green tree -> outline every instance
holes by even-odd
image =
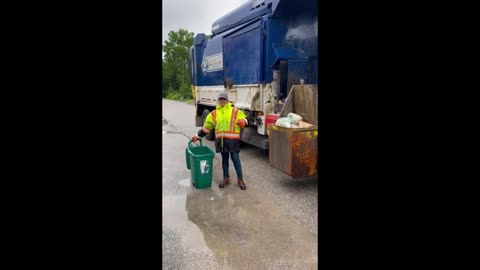
[[[192,98],[190,87],[189,64],[189,50],[193,43],[193,38],[194,34],[184,29],[180,29],[178,32],[170,31],[168,35],[168,40],[166,40],[162,46],[162,50],[165,54],[162,64],[162,97],[166,97],[170,94],[179,94],[177,96],[184,98]]]
[[[164,60],[162,62],[162,97],[166,97],[169,92],[173,92],[176,87],[175,69],[171,64]]]

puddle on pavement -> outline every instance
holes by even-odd
[[[189,187],[186,194],[179,194],[175,196],[166,196],[163,200],[163,225],[179,229],[184,232],[183,243],[193,248],[202,249],[209,248],[216,256],[218,263],[227,264],[234,269],[276,269],[280,268],[307,269],[317,269],[317,235],[310,234],[305,232],[291,221],[282,217],[281,212],[263,195],[251,189],[245,192],[240,190],[234,181],[222,191],[215,187],[199,190]],[[189,183],[190,178],[179,182],[182,186]],[[216,185],[215,180],[211,185]]]
[[[186,195],[179,195],[177,196],[168,196],[163,199],[162,204],[162,225],[166,227],[173,227],[181,232],[183,232],[183,236],[182,240],[184,244],[197,249],[208,249],[204,239],[201,232],[199,228],[190,222],[185,218],[185,211],[181,206],[185,207]]]

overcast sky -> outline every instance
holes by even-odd
[[[198,33],[205,33],[206,35],[210,35],[213,22],[234,9],[247,2],[249,0],[162,0],[162,45],[168,38],[168,33],[171,31],[177,31],[182,28],[194,33],[194,37]]]

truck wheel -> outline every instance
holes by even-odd
[[[214,141],[215,139],[215,131],[213,128],[205,137],[206,139],[210,141]],[[202,114],[202,127],[204,126],[207,117],[210,112],[209,110],[205,109]]]

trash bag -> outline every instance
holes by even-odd
[[[276,122],[275,123],[276,126],[284,127],[289,128],[291,128],[291,119],[287,117],[281,117],[283,118],[278,118]]]
[[[304,118],[299,115],[294,113],[288,113],[287,117],[291,120],[291,124],[293,124],[298,125],[300,121],[304,120],[302,119]]]

